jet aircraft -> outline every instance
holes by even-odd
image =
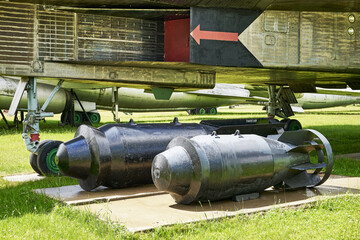
[[[45,110],[60,87],[71,89],[88,89],[112,87],[114,99],[119,87],[131,87],[145,89],[152,92],[157,99],[169,99],[173,91],[188,91],[213,88],[216,83],[232,83],[268,86],[269,98],[266,109],[269,117],[279,116],[285,118],[294,115],[290,104],[297,102],[293,92],[316,92],[316,87],[360,89],[360,50],[358,46],[360,1],[354,0],[302,0],[267,0],[247,1],[187,0],[183,1],[163,0],[83,0],[44,1],[36,0],[0,1],[0,75],[22,77],[9,110],[9,115],[13,115],[16,111],[24,91],[27,90],[28,106],[23,136],[28,151],[39,153],[39,120],[54,114]],[[55,88],[42,106],[38,106],[37,83],[52,84]]]

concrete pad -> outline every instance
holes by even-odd
[[[170,195],[157,192],[154,186],[149,186],[127,189],[102,189],[92,192],[85,192],[81,190],[77,193],[75,186],[64,188],[56,188],[59,194],[58,197],[69,204],[73,204],[76,208],[88,210],[97,214],[104,218],[109,218],[113,221],[124,224],[127,229],[132,232],[152,229],[161,226],[205,220],[247,213],[254,213],[280,207],[296,207],[308,203],[316,201],[322,198],[336,196],[347,193],[360,194],[360,178],[333,176],[324,184],[315,188],[311,188],[292,191],[279,191],[268,189],[260,194],[260,198],[241,202],[234,202],[230,200],[226,200],[208,203],[185,205],[176,204]],[[103,199],[101,203],[84,204],[87,200],[83,197],[88,197],[88,199]],[[66,193],[68,189],[72,189],[73,193]],[[48,194],[50,190],[40,190]],[[144,191],[151,191],[148,195]],[[117,198],[110,198],[115,195]]]
[[[44,176],[40,176],[40,175],[36,173],[32,173],[30,174],[23,174],[17,175],[3,176],[3,179],[7,181],[14,182],[23,182],[36,181],[41,180],[45,178]]]
[[[158,191],[154,185],[149,185],[130,188],[116,189],[111,189],[104,187],[100,187],[90,192],[85,191],[78,185],[71,186],[66,186],[54,188],[38,189],[34,191],[48,196],[64,202],[70,205],[79,205],[95,203],[113,201],[138,197],[152,196],[153,195],[164,194],[166,192]]]

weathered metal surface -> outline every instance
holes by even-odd
[[[108,124],[103,126],[98,129],[84,125],[80,126],[75,134],[75,138],[61,145],[57,153],[58,162],[58,166],[60,170],[64,175],[73,177],[78,179],[81,187],[86,190],[91,190],[101,185],[117,188],[137,185],[151,183],[151,164],[155,155],[165,150],[168,143],[175,137],[180,136],[189,138],[198,135],[208,134],[215,130],[224,133],[234,132],[234,129],[243,129],[251,133],[273,134],[285,124],[277,123],[269,124],[269,119],[253,119],[248,121],[244,119],[229,119],[231,120],[211,121],[205,121],[200,124],[182,124],[175,121],[169,124],[135,124],[131,122],[127,124]]]
[[[240,41],[237,41],[237,36],[245,30],[254,20],[258,18],[261,13],[260,11],[255,11],[232,9],[197,8],[191,8],[190,15],[190,30],[192,33],[190,40],[190,62],[208,65],[254,67],[262,67],[261,63],[253,55]],[[203,31],[217,32],[217,36],[223,33],[231,33],[235,34],[235,41],[208,40],[203,38],[201,38]],[[195,34],[197,28],[200,29],[198,34],[196,34],[201,36],[197,37]]]
[[[116,64],[120,61],[164,61],[164,30],[163,21],[150,20],[77,13],[57,10],[47,6],[40,5],[0,2],[0,49],[0,75],[27,76],[41,78],[64,79],[68,81],[76,79],[81,83],[111,86],[137,85],[136,87],[150,88],[152,86],[186,89],[213,88],[215,83],[215,73],[204,71],[191,71],[185,70],[124,67]]]
[[[56,84],[59,79],[66,79],[68,85],[64,84],[64,87],[68,86],[70,88],[75,87],[80,87],[88,88],[92,86],[95,88],[101,88],[113,86],[122,87],[127,86],[141,88],[149,88],[154,85],[185,90],[204,88],[213,88],[215,85],[215,72],[198,71],[170,69],[127,67],[107,64],[103,62],[85,64],[52,62],[44,62],[41,66],[42,72],[32,72],[29,66],[25,66],[4,64],[0,65],[0,74],[6,75],[25,76],[38,76],[41,78],[45,78],[47,82]],[[54,78],[53,82],[50,81]]]
[[[333,70],[345,68],[359,68],[359,57],[360,51],[356,45],[360,35],[357,25],[358,21],[358,13],[348,12],[310,12],[288,11],[265,11],[243,32],[240,34],[239,39],[260,62],[265,67],[294,67],[306,69],[310,68],[329,69]]]
[[[15,4],[7,2],[0,2],[0,64],[29,64],[33,60],[34,38],[34,14],[35,5],[23,4]]]
[[[104,86],[134,86],[138,88],[165,87],[183,89],[212,88],[216,82],[239,83],[307,84],[313,86],[317,84],[348,84],[356,88],[360,73],[359,62],[359,50],[356,46],[359,37],[357,4],[354,3],[345,9],[340,7],[345,3],[341,1],[327,5],[329,0],[323,0],[316,3],[293,1],[259,2],[255,4],[245,1],[234,1],[223,3],[211,2],[219,7],[228,9],[217,10],[211,9],[199,9],[203,14],[193,15],[190,32],[199,24],[205,27],[215,26],[219,29],[204,29],[210,31],[230,31],[240,29],[240,42],[233,42],[238,48],[229,48],[225,42],[211,44],[220,45],[213,49],[209,46],[207,51],[199,51],[193,62],[220,65],[224,67],[190,64],[172,64],[164,61],[164,20],[155,20],[121,17],[113,16],[61,10],[54,7],[32,4],[0,1],[0,75],[26,76],[46,79],[65,80],[64,87],[68,84],[77,87],[86,85],[94,87]],[[200,1],[173,2],[165,1],[150,2],[146,1],[132,1],[132,6],[203,6],[204,2]],[[312,6],[317,4],[322,7],[320,12],[302,11],[302,7],[291,9],[296,11],[288,11],[287,6]],[[235,5],[241,6],[245,9],[265,11],[253,22],[256,15],[244,15],[245,10],[232,10]],[[53,5],[82,5],[77,1],[59,1]],[[97,2],[88,1],[81,4],[99,6]],[[127,6],[128,1],[116,1],[119,6]],[[228,66],[247,66],[252,68],[229,68]],[[285,10],[269,10],[283,5]],[[205,16],[213,11],[217,17]],[[330,8],[341,12],[325,11]],[[236,18],[242,21],[235,24]],[[206,46],[208,41],[202,40]]]
[[[177,203],[188,204],[197,201],[220,200],[238,195],[262,191],[271,186],[282,184],[286,188],[312,187],[322,184],[330,175],[333,163],[332,151],[329,143],[323,135],[313,130],[300,130],[271,136],[266,138],[255,135],[241,135],[237,132],[233,135],[217,135],[197,136],[191,139],[179,137],[172,140],[165,151],[156,156],[152,164],[152,177],[155,185],[159,190],[169,192]],[[316,151],[319,164],[313,164],[310,160],[311,151]],[[325,165],[326,171],[323,177],[318,176]],[[312,173],[308,173],[306,169],[315,169]],[[321,141],[315,142],[318,137]]]
[[[239,41],[230,42],[218,40],[207,40],[206,38],[199,40],[193,35],[190,44],[190,62],[226,66],[286,68],[308,69],[326,69],[330,71],[346,68],[359,68],[359,57],[360,51],[356,46],[359,37],[358,20],[358,13],[348,12],[317,12],[295,11],[273,11],[269,10],[262,12],[257,11],[226,9],[191,8],[191,31],[194,33],[199,25],[201,31],[208,31],[220,33],[233,33],[238,35]],[[234,22],[239,24],[232,24]]]
[[[356,0],[341,0],[337,1],[331,0],[320,0],[316,1],[308,0],[259,0],[255,1],[243,0],[229,0],[225,1],[213,0],[183,0],[179,1],[169,0],[159,0],[155,1],[149,0],[74,0],[47,0],[46,3],[50,5],[70,6],[79,7],[102,7],[106,6],[113,7],[127,7],[144,8],[145,10],[150,7],[158,7],[162,8],[167,7],[181,8],[188,7],[203,7],[226,8],[234,8],[258,10],[272,9],[277,10],[299,10],[328,11],[341,11],[360,10],[360,3]],[[23,2],[44,4],[44,0],[12,0],[12,2]]]
[[[40,5],[24,4],[19,4],[4,2],[0,2],[0,11],[2,23],[0,27],[0,37],[4,42],[1,43],[0,59],[8,60],[12,60],[16,63],[27,64],[32,61],[66,61],[70,60],[89,61],[139,61],[143,60],[152,61],[159,61],[163,60],[164,31],[162,22],[149,20],[115,17],[87,14],[81,14],[63,11],[59,11],[52,8]],[[39,71],[42,69],[36,69],[37,66],[33,66],[34,70]],[[18,44],[14,46],[14,42]]]

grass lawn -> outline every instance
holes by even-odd
[[[279,209],[263,213],[251,215],[241,215],[231,218],[160,228],[150,232],[133,234],[126,232],[122,226],[112,223],[108,220],[101,220],[93,214],[76,210],[57,201],[31,192],[32,189],[77,184],[75,180],[66,177],[48,178],[40,181],[25,183],[11,183],[0,178],[0,239],[150,239],[276,239],[360,239],[360,197],[355,195],[348,195],[317,202],[297,209]],[[301,122],[304,128],[310,128],[318,130],[328,138],[331,144],[335,155],[349,153],[360,152],[360,108],[351,106],[331,109],[309,111],[305,114],[299,114],[295,117]],[[6,130],[4,122],[0,120],[0,176],[18,173],[28,173],[33,171],[27,161],[29,154],[26,150],[21,137],[22,128]],[[132,118],[137,122],[170,122],[176,115],[180,122],[198,122],[203,119],[222,118],[231,118],[266,117],[259,106],[241,106],[234,109],[221,108],[217,116],[187,116],[186,112],[164,113],[136,113],[130,115],[121,114],[121,121],[128,121]],[[41,138],[66,141],[72,138],[77,128],[57,126],[59,116],[54,120],[50,120],[41,124]],[[348,159],[337,159],[334,168],[334,174],[360,177],[360,161]],[[113,120],[110,112],[102,112],[102,124]]]

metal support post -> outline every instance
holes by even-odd
[[[85,116],[89,122],[92,127],[93,125],[93,124],[91,120],[86,111],[77,95],[73,90],[72,93],[74,97],[75,97],[81,108]]]
[[[28,78],[27,90],[28,112],[26,115],[23,126],[23,132],[22,136],[24,141],[27,148],[30,152],[36,152],[40,140],[39,133],[39,122],[37,119],[36,114],[38,110],[37,91],[36,82],[37,82],[36,78],[32,77]]]
[[[7,125],[8,129],[12,128],[11,127],[8,122],[6,118],[5,117],[5,116],[0,108],[0,113],[6,125]]]
[[[274,85],[270,85],[268,86],[269,102],[267,104],[267,113],[269,118],[273,119],[275,117],[276,113],[278,107],[276,102],[276,86]]]
[[[38,147],[40,139],[40,133],[39,122],[46,117],[53,117],[54,114],[51,112],[43,112],[46,108],[48,104],[58,90],[57,86],[45,103],[41,110],[38,109],[37,88],[37,79],[33,77],[29,77],[26,89],[27,89],[28,112],[23,123],[23,132],[22,136],[28,151],[35,153],[38,151]],[[58,84],[60,86],[61,84],[61,80]]]
[[[118,117],[119,108],[118,107],[119,104],[118,99],[118,87],[113,87],[112,90],[112,97],[113,107],[112,111],[114,119],[115,122],[119,123],[120,121],[120,119]]]
[[[58,92],[61,87],[61,86],[64,81],[65,80],[60,80],[53,90],[50,95],[46,101],[43,105],[41,109],[40,108],[40,112],[45,112],[45,111],[48,106],[50,102],[53,98],[57,92]]]

